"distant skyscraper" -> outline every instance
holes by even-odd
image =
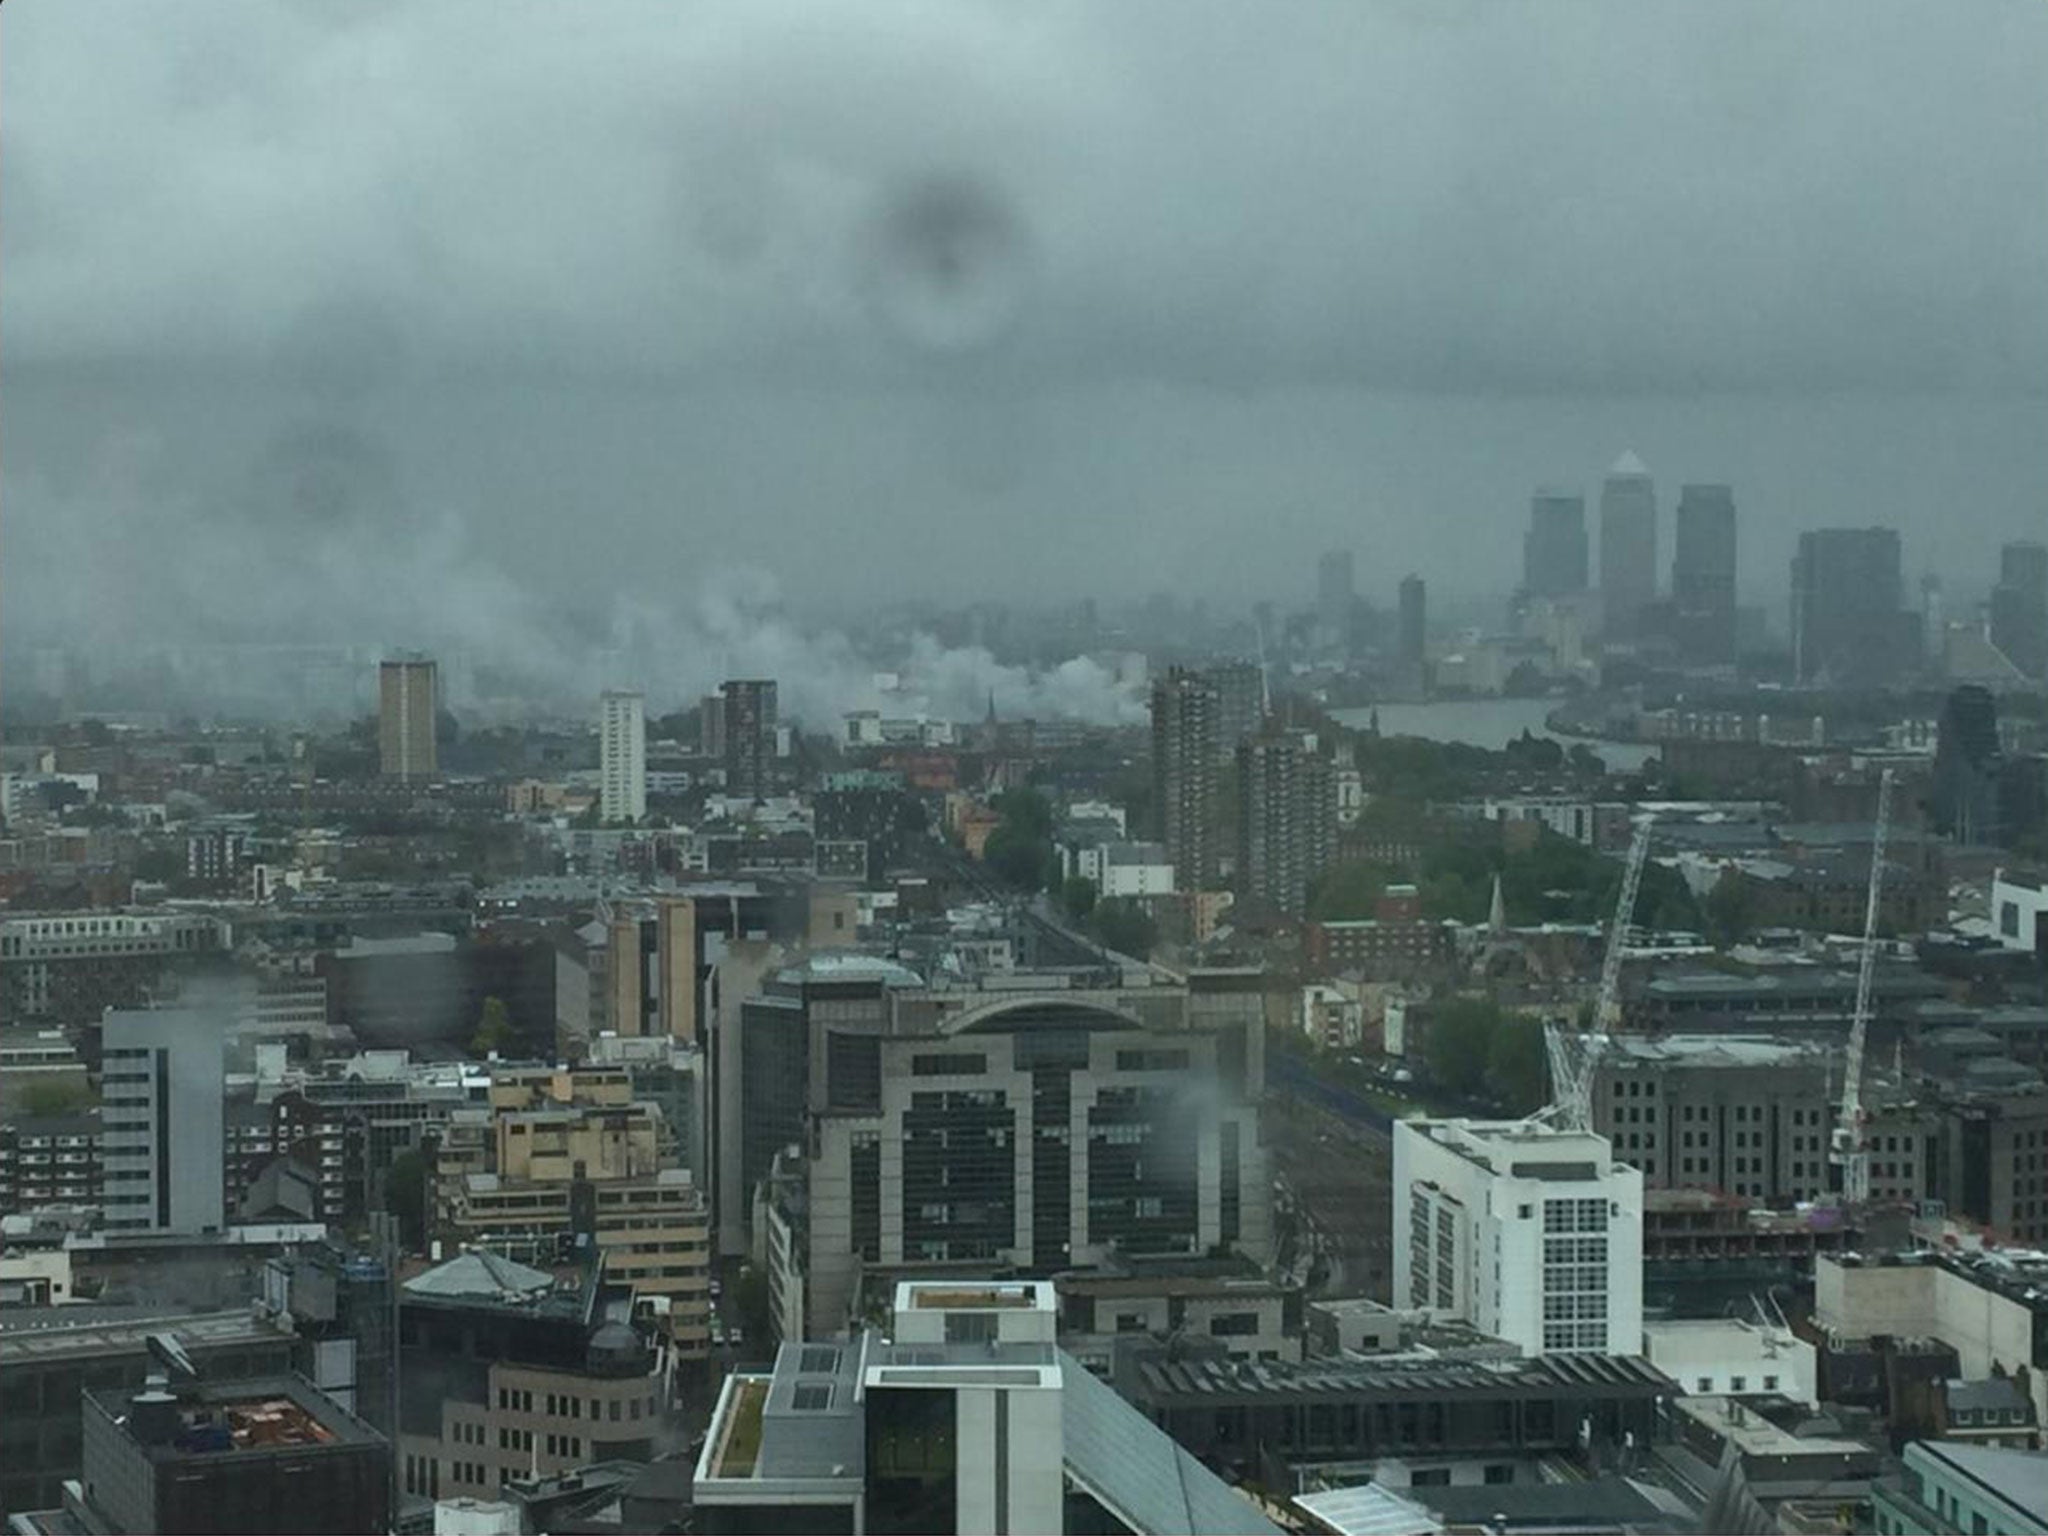
[[[433,777],[438,771],[436,732],[438,709],[437,663],[421,655],[386,659],[380,665],[379,718],[380,771],[386,776],[409,780]]]
[[[1355,603],[1354,556],[1348,549],[1323,553],[1318,560],[1317,611],[1318,628],[1325,644],[1341,649],[1348,645]]]
[[[1406,667],[1420,667],[1425,658],[1427,629],[1425,582],[1419,575],[1410,574],[1401,581],[1399,588],[1398,659]]]
[[[1932,788],[1933,830],[1964,843],[1994,844],[2000,840],[1999,796],[2002,766],[1996,701],[1986,688],[1966,684],[1953,690],[1947,697],[1940,720]]]
[[[717,691],[704,696],[700,703],[700,754],[706,757],[721,759],[725,756],[725,709],[723,695]]]
[[[765,799],[772,789],[777,735],[777,683],[770,680],[729,680],[723,685],[724,749],[727,794]]]
[[[1608,471],[1600,495],[1600,584],[1606,636],[1631,639],[1641,633],[1644,613],[1655,603],[1657,595],[1657,509],[1653,479],[1644,463],[1632,452],[1624,452]]]
[[[224,1018],[191,1010],[109,1010],[102,1024],[104,1130],[103,1175],[107,1226],[110,1230],[197,1233],[224,1227]]]
[[[1544,598],[1566,597],[1585,591],[1588,585],[1588,550],[1584,498],[1580,494],[1540,489],[1532,499],[1530,527],[1525,535],[1523,587],[1529,596]]]
[[[1802,533],[1792,568],[1791,624],[1795,675],[1799,682],[1823,681],[1836,686],[1872,686],[1891,682],[1910,661],[1917,623],[1904,608],[1900,536],[1894,528],[1863,529],[1827,529]]]
[[[1215,683],[1202,673],[1176,667],[1153,683],[1151,702],[1154,797],[1161,830],[1180,890],[1214,890],[1219,883],[1224,829],[1219,824],[1219,752],[1222,700]]]
[[[1689,484],[1682,487],[1675,517],[1675,550],[1672,571],[1672,610],[1677,648],[1683,661],[1698,665],[1720,665],[1734,662],[1737,649],[1737,530],[1736,511],[1730,487],[1722,484]]]
[[[2032,541],[2017,541],[2002,546],[1999,582],[1991,598],[1990,637],[1993,645],[2024,673],[2035,679],[2048,679],[2048,545]]]
[[[1333,767],[1303,732],[1265,733],[1247,740],[1238,748],[1238,856],[1234,881],[1241,896],[1268,902],[1285,913],[1302,913],[1310,884],[1326,870],[1334,857],[1336,836],[1336,801]]]
[[[644,697],[640,692],[608,691],[601,696],[600,721],[600,816],[606,822],[638,822],[646,815],[646,785]]]

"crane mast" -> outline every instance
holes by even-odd
[[[1553,1091],[1552,1116],[1562,1129],[1581,1131],[1591,1129],[1592,1077],[1608,1033],[1620,1026],[1619,986],[1622,960],[1651,840],[1654,814],[1639,818],[1627,856],[1607,942],[1590,1035],[1575,1043],[1555,1021],[1546,1027],[1545,1038]]]
[[[1869,1200],[1869,1162],[1866,1117],[1861,1091],[1877,945],[1877,932],[1893,785],[1893,770],[1885,767],[1880,776],[1866,900],[1866,913],[1838,1121],[1832,1137],[1831,1161],[1840,1167],[1842,1204],[1855,1207]]]

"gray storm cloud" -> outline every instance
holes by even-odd
[[[1528,486],[1591,476],[1628,442],[1668,477],[1736,481],[1754,600],[1776,602],[1790,529],[1831,521],[1900,523],[1913,560],[1987,560],[1998,539],[2037,531],[2048,467],[2037,411],[2048,377],[2048,9],[2026,0],[1943,7],[1903,0],[1543,0],[1305,0],[1273,7],[1232,0],[627,0],[513,18],[488,0],[343,5],[71,0],[6,6],[0,62],[0,322],[6,346],[7,637],[88,646],[339,635],[508,655],[553,693],[583,690],[620,612],[662,614],[678,690],[713,674],[712,651],[783,662],[835,707],[861,705],[870,659],[758,602],[737,630],[698,601],[708,571],[772,570],[797,604],[955,591],[1050,598],[1303,585],[1316,546],[1356,544],[1376,568],[1425,570],[1437,589],[1505,583]],[[1068,697],[1100,719],[1129,708],[1087,668],[1025,677],[955,652],[924,663],[950,713],[992,687],[1006,713]]]

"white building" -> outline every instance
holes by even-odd
[[[2048,932],[2048,879],[2028,879],[2017,873],[2000,869],[1994,875],[1991,899],[1991,917],[1994,931],[2002,947],[2026,951],[2039,948]]]
[[[706,1530],[948,1530],[980,1536],[1002,1533],[1119,1530],[1142,1536],[1248,1535],[1278,1531],[1256,1509],[1057,1345],[1058,1305],[1051,1282],[958,1280],[899,1283],[889,1336],[871,1331],[830,1342],[785,1342],[770,1373],[728,1376],[717,1401],[694,1472],[693,1501]]]
[[[1607,1138],[1531,1123],[1452,1119],[1405,1121],[1394,1126],[1393,1303],[1397,1309],[1425,1309],[1514,1343],[1531,1355],[1572,1352],[1632,1355],[1642,1352],[1642,1174],[1614,1158]]]
[[[1095,881],[1101,898],[1127,898],[1171,894],[1174,890],[1174,868],[1162,844],[1148,842],[1112,842],[1092,851],[1096,857]],[[1084,865],[1088,857],[1085,852],[1082,857]]]
[[[606,822],[636,822],[646,815],[646,782],[644,696],[640,692],[608,691],[601,696],[600,737],[600,817]]]
[[[1300,1026],[1305,1036],[1315,1045],[1328,1049],[1356,1050],[1362,1041],[1364,1024],[1364,1005],[1357,993],[1357,987],[1326,983],[1312,983],[1302,987],[1300,995]]]
[[[103,1025],[103,1201],[108,1231],[218,1232],[224,1225],[224,1021],[197,1011],[169,1010],[108,1010]]]
[[[1643,1325],[1645,1357],[1679,1384],[1685,1395],[1729,1397],[1778,1396],[1812,1407],[1817,1401],[1816,1347],[1778,1324],[1764,1325],[1737,1318],[1664,1320]]]

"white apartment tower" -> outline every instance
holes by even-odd
[[[1424,1309],[1514,1343],[1530,1356],[1555,1353],[1641,1354],[1642,1348],[1642,1174],[1614,1158],[1607,1138],[1528,1122],[1486,1122],[1450,1119],[1407,1121],[1394,1127],[1393,1296],[1396,1309]]]
[[[646,814],[646,786],[644,696],[640,692],[608,691],[601,696],[600,727],[601,771],[600,814],[604,822],[639,822]]]
[[[224,1019],[188,1010],[109,1010],[102,1025],[103,1059],[104,1204],[110,1231],[200,1233],[224,1227]]]

